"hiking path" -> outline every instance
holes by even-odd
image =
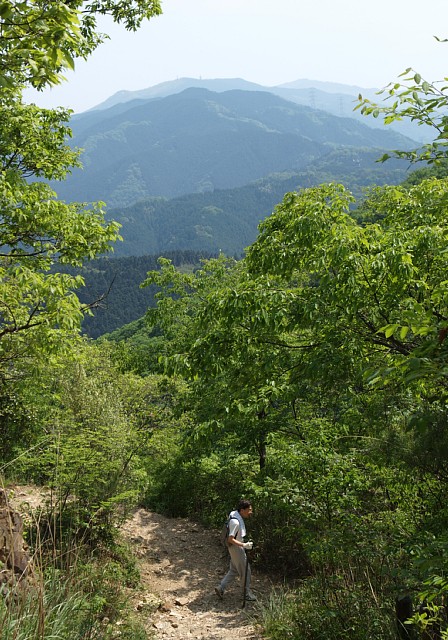
[[[138,507],[121,527],[122,534],[129,544],[136,559],[140,575],[140,587],[136,590],[128,590],[131,604],[150,637],[156,640],[226,640],[230,637],[237,637],[243,640],[263,640],[257,624],[258,603],[249,602],[242,608],[243,592],[242,585],[238,579],[229,587],[221,601],[214,590],[228,569],[229,558],[219,541],[219,531],[206,529],[188,518],[170,518]],[[16,486],[12,489],[10,502],[21,513],[32,512],[45,498],[45,490],[31,486]],[[252,590],[261,602],[267,598],[273,586],[270,580],[254,568],[252,574]]]
[[[256,624],[257,603],[248,603],[242,608],[242,586],[238,579],[229,587],[221,601],[213,591],[228,568],[229,559],[219,541],[219,532],[206,529],[188,519],[167,517],[139,508],[123,527],[123,532],[135,551],[145,592],[136,604],[136,608],[153,610],[147,621],[147,627],[153,630],[157,639],[196,640],[221,640],[233,637],[249,640],[262,640]],[[272,586],[266,577],[253,570],[252,589],[260,600],[266,598]],[[154,596],[160,601],[154,603]]]

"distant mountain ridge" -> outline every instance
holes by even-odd
[[[308,79],[300,79],[274,86],[265,86],[238,78],[224,78],[208,79],[184,77],[154,85],[141,90],[127,91],[119,91],[85,113],[107,109],[116,105],[134,101],[139,101],[164,97],[183,91],[188,88],[203,88],[216,92],[221,92],[236,89],[248,91],[262,91],[269,92],[299,104],[323,110],[340,117],[350,117],[362,122],[372,128],[384,128],[382,119],[368,118],[362,115],[359,110],[354,111],[359,95],[374,101],[380,102],[383,97],[378,95],[378,89]],[[421,127],[414,123],[402,121],[388,126],[392,129],[419,142],[427,141]]]
[[[277,172],[299,171],[336,148],[375,148],[379,151],[414,146],[412,141],[388,129],[373,129],[350,118],[342,118],[288,101],[270,92],[234,90],[217,93],[203,88],[191,88],[163,98],[119,104],[105,110],[89,112],[72,120],[73,144],[85,149],[82,158],[84,170],[76,169],[63,183],[54,185],[58,193],[65,200],[90,201],[103,200],[110,206],[126,206],[144,198],[160,196],[170,198],[189,193],[202,192],[239,187]]]
[[[343,93],[356,96],[360,93],[368,95],[373,95],[379,90],[376,88],[368,88],[355,85],[348,85],[343,83],[339,83],[327,81],[322,81],[307,79],[298,79],[294,81],[280,84],[272,88],[277,89],[307,89],[314,88],[329,93],[334,93],[339,94]]]
[[[240,78],[228,79],[196,79],[185,77],[170,81],[167,81],[144,89],[131,91],[119,91],[111,96],[103,102],[88,110],[88,112],[107,109],[116,105],[137,100],[147,100],[166,97],[183,91],[190,88],[203,88],[217,93],[236,89],[248,91],[265,91],[269,89],[258,84],[250,82]]]
[[[139,90],[130,91],[124,90],[117,92],[101,103],[90,109],[88,112],[107,109],[118,104],[135,100],[146,100],[169,96],[189,88],[203,88],[217,93],[236,89],[248,91],[263,91],[283,95],[283,92],[291,89],[296,90],[310,90],[314,89],[329,94],[337,94],[350,96],[356,98],[360,93],[368,97],[373,97],[378,90],[374,88],[364,88],[352,85],[303,79],[274,86],[267,86],[245,80],[241,78],[224,78],[208,79],[183,77],[178,79],[164,82]]]

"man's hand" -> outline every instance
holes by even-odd
[[[242,544],[244,549],[249,551],[252,550],[253,546],[253,542],[247,542]]]

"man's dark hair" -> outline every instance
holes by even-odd
[[[237,510],[239,512],[242,510],[244,510],[252,506],[251,501],[246,499],[241,499],[239,502]]]

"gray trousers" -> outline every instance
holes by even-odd
[[[220,586],[223,592],[238,575],[243,586],[244,583],[244,577],[245,575],[247,558],[245,550],[241,547],[232,544],[228,546],[230,555],[230,566],[229,570],[222,580]],[[246,587],[246,593],[250,592],[251,572],[250,565],[248,565]]]

